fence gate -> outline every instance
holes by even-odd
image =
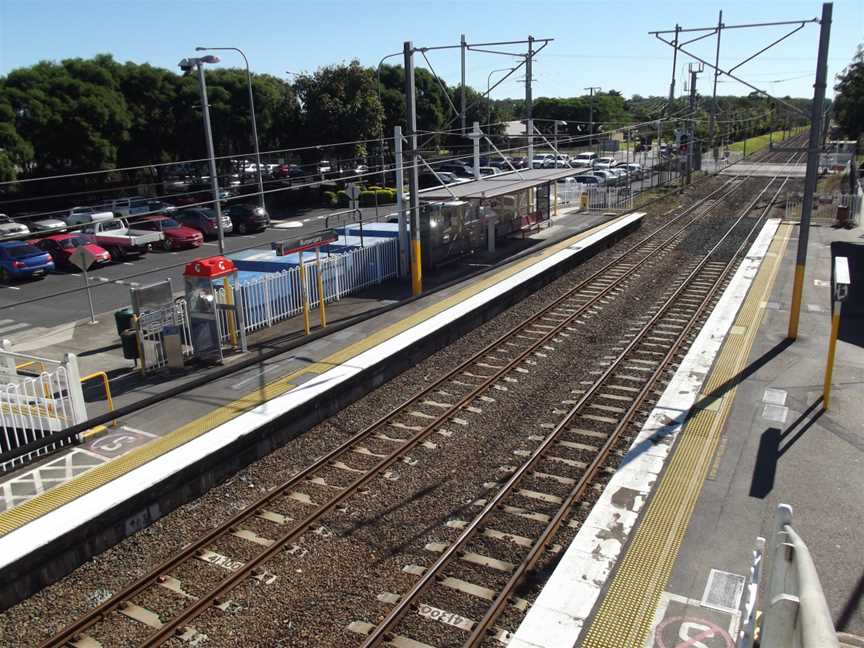
[[[151,371],[167,367],[169,358],[166,348],[166,336],[179,335],[181,351],[184,358],[191,357],[194,353],[191,335],[191,330],[187,304],[185,299],[181,298],[172,303],[157,309],[142,312],[138,318],[136,325],[142,370]]]
[[[628,187],[587,187],[583,192],[581,198],[581,203],[584,208],[593,212],[621,210],[626,210],[632,208],[633,202],[633,193]]]
[[[7,471],[66,445],[79,441],[78,436],[54,443],[31,452],[23,452],[23,448],[52,434],[87,420],[87,416],[76,356],[68,352],[61,361],[14,353],[8,340],[0,342],[0,431],[0,472]]]

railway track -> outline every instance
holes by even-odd
[[[156,646],[174,636],[193,641],[197,632],[187,624],[210,608],[224,606],[227,594],[248,577],[266,581],[273,577],[264,568],[266,561],[281,551],[298,551],[295,541],[318,525],[323,517],[400,462],[415,463],[410,453],[423,444],[431,444],[445,423],[459,425],[459,412],[481,406],[511,381],[518,381],[524,365],[542,357],[542,347],[560,343],[575,333],[633,279],[648,271],[676,246],[695,223],[726,202],[743,186],[743,180],[733,178],[619,255],[556,300],[385,416],[307,467],[214,530],[188,544],[182,550],[42,644],[46,646],[76,645],[80,648],[111,646],[111,627],[116,621],[134,622],[140,631],[140,646]],[[183,580],[197,580],[196,570],[202,570],[201,580],[214,583],[206,594],[194,597],[183,590]],[[140,601],[169,597],[171,614],[154,612]],[[243,559],[222,548],[240,540],[251,550]],[[213,578],[214,566],[221,576]],[[183,570],[183,579],[175,575]]]
[[[462,532],[450,542],[430,543],[425,550],[441,554],[429,568],[414,567],[418,577],[411,589],[403,594],[384,593],[378,600],[394,603],[390,613],[376,626],[359,620],[348,629],[366,636],[362,648],[388,643],[399,647],[425,648],[430,637],[450,636],[442,645],[478,646],[488,641],[490,645],[505,645],[509,638],[507,629],[494,624],[507,606],[524,607],[528,602],[513,598],[515,591],[550,547],[559,528],[593,489],[597,489],[614,472],[619,456],[639,429],[634,423],[649,413],[660,394],[664,381],[680,362],[701,322],[708,313],[776,198],[787,180],[773,177],[740,214],[724,235],[704,258],[685,271],[683,280],[665,296],[653,315],[627,339],[616,357],[602,361],[597,379],[578,392],[578,400],[529,455],[489,497],[477,502],[483,509],[471,520],[449,520],[448,528]],[[750,230],[729,260],[714,260],[714,255],[741,224]],[[755,223],[743,219],[765,195],[772,197]],[[472,611],[486,608],[481,618],[472,618]]]

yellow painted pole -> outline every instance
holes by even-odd
[[[839,333],[840,320],[841,302],[837,301],[835,305],[832,321],[824,383],[823,392],[823,409],[827,410],[829,406],[834,363],[835,359],[836,345]]]
[[[315,247],[316,259],[316,268],[317,284],[319,300],[319,305],[320,323],[322,328],[326,328],[325,292],[324,294],[324,282],[321,270],[320,257],[320,247]]]
[[[805,271],[805,265],[802,263],[797,263],[795,272],[792,301],[787,337],[793,340],[797,338],[798,333],[799,321]]]
[[[301,290],[303,302],[303,308],[304,330],[306,335],[309,335],[311,327],[310,326],[310,307],[308,293],[306,283],[306,278],[305,267],[303,261],[303,254],[301,250],[299,253],[299,275],[301,286]]]
[[[229,337],[232,347],[237,347],[237,330],[235,314],[233,308],[227,311],[227,317]],[[223,284],[225,295],[226,305],[233,307],[234,304],[233,291],[227,276],[223,278]]]
[[[412,256],[411,254],[412,270],[411,276],[412,280],[412,294],[416,296],[422,293],[422,274],[421,251],[421,247],[419,238],[412,238]]]
[[[110,382],[106,372],[100,371],[88,375],[81,378],[80,381],[83,384],[92,379],[101,378],[105,392],[109,412],[114,412],[114,407],[110,387]],[[117,426],[117,421],[115,420],[110,423],[111,426]]]

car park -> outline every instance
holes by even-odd
[[[50,254],[23,241],[5,241],[0,243],[0,281],[7,283],[11,280],[42,277],[56,268]]]
[[[22,234],[26,234],[30,232],[30,230],[26,225],[17,222],[13,219],[5,214],[0,214],[0,239],[14,237]]]
[[[115,199],[102,206],[104,210],[112,212],[116,217],[127,217],[149,212],[148,199],[138,196],[135,197],[127,197]]]
[[[92,241],[88,236],[77,233],[51,235],[31,243],[51,256],[56,268],[75,268],[69,259],[78,248],[83,247],[89,251],[94,258],[96,265],[109,263],[111,259],[110,253],[106,250]]]
[[[227,208],[224,213],[228,216],[232,223],[233,231],[239,234],[245,234],[248,232],[254,232],[266,230],[270,223],[270,218],[265,209],[255,204],[242,203],[240,204],[234,204]]]
[[[184,225],[197,230],[202,233],[205,237],[218,235],[218,224],[216,210],[203,207],[180,209],[175,215],[176,220]],[[222,225],[223,233],[226,234],[233,232],[233,226],[231,220],[224,212],[222,215]]]
[[[183,248],[197,248],[203,244],[203,234],[197,230],[183,225],[173,218],[165,216],[156,215],[146,217],[135,222],[134,227],[138,230],[156,232],[161,232],[163,236],[161,243],[162,248],[167,251]]]
[[[105,249],[110,253],[112,260],[118,261],[133,256],[142,256],[150,249],[151,245],[161,242],[164,238],[161,232],[133,229],[125,218],[106,221],[94,222],[81,228],[82,233],[92,236],[96,243]]]
[[[583,152],[575,156],[571,161],[571,166],[575,168],[593,167],[598,157],[595,152]]]
[[[605,184],[605,180],[602,178],[595,175],[579,175],[574,177],[574,180],[578,183],[588,186],[599,186]]]
[[[617,160],[613,157],[599,157],[595,160],[594,167],[596,169],[601,169],[608,170],[616,164]]]

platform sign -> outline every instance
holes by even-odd
[[[298,238],[272,242],[271,246],[278,256],[284,256],[289,254],[317,248],[336,241],[338,237],[335,230],[329,229],[320,233],[313,235]]]

